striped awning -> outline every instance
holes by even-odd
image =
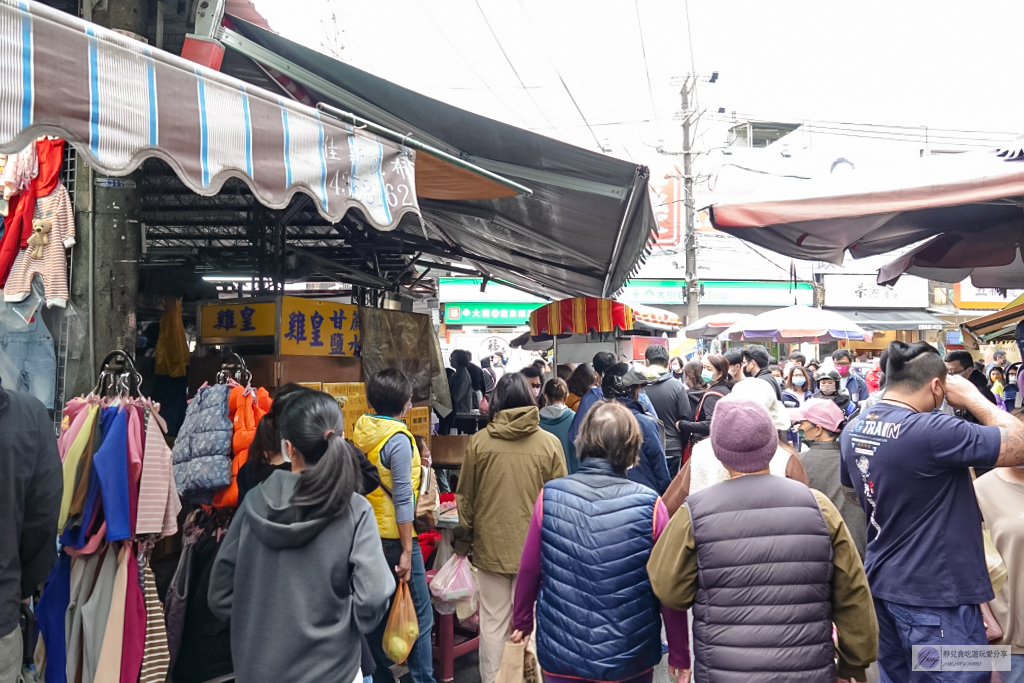
[[[561,300],[546,305],[533,311],[529,317],[530,337],[613,332],[618,331],[632,331],[637,328],[660,331],[670,331],[682,328],[682,322],[676,314],[662,309],[645,306],[632,306],[609,299],[585,297]]]
[[[149,156],[166,161],[189,188],[202,196],[217,195],[227,178],[236,176],[248,184],[257,200],[271,209],[284,209],[298,191],[311,196],[323,217],[337,223],[350,208],[357,207],[377,229],[395,229],[404,213],[419,213],[414,169],[415,152],[396,143],[370,135],[309,108],[31,0],[0,0],[0,152],[15,153],[43,133],[64,137],[99,172],[114,176],[130,174]]]
[[[585,297],[568,299],[553,302],[533,311],[529,317],[531,336],[571,334],[585,334],[591,331],[600,332],[613,332],[617,329],[625,331],[633,330],[633,312],[630,306],[608,299]]]

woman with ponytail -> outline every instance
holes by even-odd
[[[291,472],[275,471],[268,479],[249,492],[235,516],[213,567],[208,598],[211,611],[222,620],[230,619],[235,678],[239,683],[316,682],[330,680],[345,683],[361,679],[361,633],[373,629],[386,613],[395,584],[381,550],[373,508],[359,492],[362,484],[357,450],[343,439],[342,414],[333,398],[317,391],[295,392],[284,405],[277,423],[282,452],[291,463]],[[267,639],[267,624],[273,624],[274,637]]]

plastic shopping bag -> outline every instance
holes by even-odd
[[[384,633],[382,644],[384,652],[394,663],[401,664],[406,660],[419,636],[419,629],[416,611],[406,580],[401,580],[397,590]]]
[[[452,602],[475,595],[476,589],[471,566],[468,558],[454,554],[438,572],[430,584],[430,590],[433,595],[445,601]]]
[[[456,611],[456,617],[460,622],[468,619],[478,612],[478,597],[479,589],[477,579],[476,568],[472,568],[472,575],[474,586],[474,591],[468,596],[459,600],[455,603]]]

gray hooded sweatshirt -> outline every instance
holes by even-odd
[[[353,680],[360,665],[360,633],[368,633],[383,619],[396,586],[383,554],[374,513],[366,498],[354,493],[349,511],[340,518],[302,521],[289,503],[300,474],[278,471],[246,496],[232,523],[213,567],[208,596],[211,612],[222,620],[230,619],[232,652],[237,683],[316,683]]]

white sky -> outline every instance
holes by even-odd
[[[672,117],[679,110],[679,86],[671,81],[692,70],[685,0],[256,0],[257,9],[284,36],[316,49],[340,42],[346,62],[447,103],[594,150],[605,143],[613,155],[649,164],[661,139],[667,149],[682,147],[679,125]],[[688,0],[696,72],[720,71],[717,84],[702,84],[697,92],[701,109],[716,113],[719,107],[761,119],[929,126],[932,143],[977,142],[1013,136],[950,131],[1024,132],[1024,65],[1014,31],[1024,23],[1024,2],[995,0],[967,5],[944,0],[866,1],[840,4],[816,1]],[[708,147],[724,142],[716,114],[705,114],[698,143]],[[888,129],[888,136],[922,138],[924,129]],[[876,135],[874,128],[858,127],[852,135]],[[854,145],[870,139],[836,135]]]

